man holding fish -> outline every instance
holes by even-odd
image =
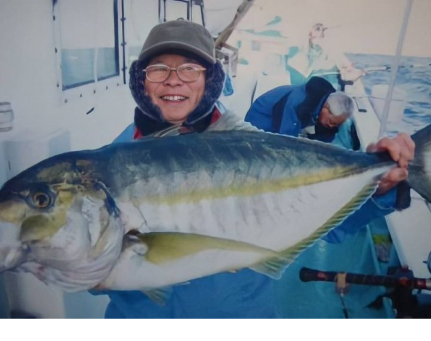
[[[373,152],[387,151],[390,157],[352,152],[317,142],[261,132],[227,112],[222,114],[215,105],[223,89],[224,77],[222,66],[215,58],[213,38],[203,26],[185,21],[172,21],[155,26],[149,34],[138,59],[130,68],[130,88],[137,105],[134,122],[116,141],[134,143],[117,143],[95,151],[72,152],[46,160],[8,181],[0,192],[0,271],[17,268],[33,273],[46,282],[51,282],[71,291],[92,289],[104,290],[112,298],[106,312],[107,318],[281,318],[272,278],[278,278],[299,253],[337,226],[358,209],[352,217],[376,216],[390,213],[391,209],[379,208],[380,198],[367,199],[377,190],[382,195],[409,176],[407,168],[415,153],[415,144],[409,136],[401,134],[392,139],[384,138],[368,149]],[[421,166],[412,170],[415,176],[412,187],[428,179],[429,165],[420,155]],[[426,142],[429,135],[426,131],[417,135],[421,155],[429,152]],[[343,190],[328,193],[328,185]],[[395,198],[391,190],[382,201]],[[426,188],[422,194],[430,199],[430,192]],[[303,212],[313,206],[314,215]],[[364,215],[364,209],[372,211]]]
[[[135,138],[156,133],[179,125],[201,132],[221,123],[225,129],[231,129],[229,113],[222,117],[215,105],[221,93],[223,76],[221,69],[213,58],[214,53],[210,34],[197,27],[201,39],[206,42],[206,46],[196,43],[191,47],[187,46],[193,44],[188,37],[181,37],[175,44],[165,43],[175,41],[175,37],[170,37],[168,31],[170,25],[181,27],[177,32],[179,36],[183,28],[185,32],[187,26],[195,27],[192,23],[179,22],[158,26],[149,36],[138,62],[132,68],[131,90],[138,105],[135,114],[135,125],[120,137],[121,141],[128,133],[127,140],[132,140],[131,129],[133,129]],[[247,270],[236,274],[223,274],[198,280],[189,285],[177,287],[166,307],[157,306],[141,293],[114,293],[110,295],[113,300],[107,312],[107,317],[194,317],[198,318],[209,317],[269,317],[276,317],[274,298],[271,294],[271,284],[269,279]],[[404,165],[385,179],[382,189],[383,193],[407,178],[406,170],[407,162],[411,160],[414,154],[414,147],[409,136],[401,136],[394,140],[384,139],[372,151],[392,150],[394,160],[398,160]],[[196,70],[206,68],[206,73],[195,72],[194,82],[187,82],[174,72],[169,72],[168,68],[177,68],[189,60],[194,62]],[[144,84],[140,75],[135,78],[133,71],[138,72],[146,68],[147,72]],[[249,294],[255,297],[242,305],[243,298]],[[165,70],[160,68],[158,73],[152,71],[162,64],[169,66]],[[127,305],[121,305],[116,302],[130,302],[131,309],[127,311]],[[247,124],[236,121],[232,128]],[[148,108],[153,104],[157,105],[161,111]],[[178,307],[181,301],[185,302],[183,307]],[[155,52],[151,45],[158,47]],[[221,305],[220,312],[215,308]],[[153,75],[160,76],[155,80]],[[226,120],[225,124],[219,120]],[[151,309],[145,307],[149,305]]]

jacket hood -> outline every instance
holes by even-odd
[[[225,79],[225,74],[219,60],[213,65],[205,65],[206,69],[206,79],[204,95],[198,105],[188,117],[184,123],[185,126],[191,126],[201,119],[210,114],[222,92]],[[138,61],[134,61],[131,66],[129,73],[130,77],[129,84],[130,90],[140,112],[135,111],[135,124],[136,122],[136,115],[144,115],[158,122],[170,125],[163,117],[160,108],[156,105],[152,103],[151,98],[147,95],[145,95],[145,87],[143,82],[145,75]]]

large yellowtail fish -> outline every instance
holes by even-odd
[[[5,183],[0,192],[0,272],[10,270],[31,272],[43,281],[56,284],[69,291],[85,290],[96,287],[105,289],[150,291],[220,272],[249,268],[277,279],[295,256],[331,230],[362,205],[374,192],[382,175],[395,165],[388,155],[353,152],[318,142],[259,132],[241,131],[219,131],[160,138],[149,138],[131,143],[112,145],[96,150],[72,152],[50,158],[28,169]],[[415,134],[416,156],[409,169],[409,184],[431,202],[431,125]]]

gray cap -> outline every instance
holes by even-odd
[[[210,33],[201,25],[189,21],[181,20],[176,20],[156,25],[150,32],[144,44],[138,59],[139,62],[148,61],[149,58],[170,50],[182,50],[196,55],[211,64],[215,64],[216,62],[214,46],[214,41]]]

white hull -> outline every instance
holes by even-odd
[[[424,278],[429,278],[431,275],[427,267],[426,262],[431,251],[431,212],[430,207],[422,197],[412,189],[411,192],[412,200],[409,209],[401,211],[397,211],[385,217],[385,219],[401,264],[409,267],[412,271],[415,277]],[[358,135],[361,142],[361,146],[366,146],[370,143],[375,142],[378,138],[380,126],[380,121],[373,108],[365,96],[365,91],[361,82],[356,82],[355,86],[349,87],[346,90],[349,94],[363,98],[364,105],[367,112],[362,112],[356,111],[354,115],[358,130]],[[431,293],[427,291],[422,291],[425,293]]]

